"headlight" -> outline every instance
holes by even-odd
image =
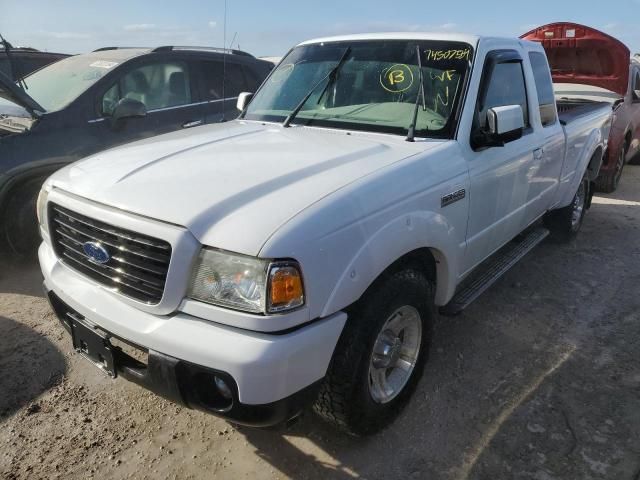
[[[38,221],[41,226],[46,229],[46,208],[49,191],[44,187],[40,191],[37,200],[36,206],[36,210]]]
[[[304,293],[300,270],[295,262],[280,262],[260,259],[212,249],[202,249],[193,272],[189,293],[190,298],[212,304],[253,313],[279,313],[304,305]]]

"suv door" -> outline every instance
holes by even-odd
[[[236,103],[239,93],[246,91],[248,87],[242,67],[239,63],[234,62],[228,58],[224,60],[222,58],[213,60],[205,60],[201,61],[201,65],[203,92],[203,97],[206,102],[205,111],[205,123],[215,123],[235,119],[240,113],[236,107]]]
[[[469,161],[470,189],[469,218],[467,232],[467,247],[464,272],[470,270],[519,233],[528,223],[526,211],[530,180],[527,175],[532,166],[536,140],[531,127],[527,90],[522,58],[516,50],[497,50],[488,53],[483,71],[471,141],[474,152]],[[525,128],[521,137],[506,143],[501,147],[476,147],[473,139],[478,132],[487,129],[487,112],[489,108],[508,105],[520,105],[523,111]]]
[[[191,64],[187,60],[177,59],[166,59],[142,62],[122,71],[116,79],[111,78],[111,83],[98,90],[96,106],[99,117],[91,121],[95,129],[95,133],[107,147],[202,124],[204,120],[203,106],[199,99],[199,95]],[[144,104],[147,111],[146,116],[123,119],[115,125],[111,118],[119,101],[124,98],[136,100]]]

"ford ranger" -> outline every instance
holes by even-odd
[[[558,112],[543,46],[523,40],[447,34],[387,33],[334,37],[305,42],[291,49],[254,95],[243,92],[237,102],[242,115],[232,122],[171,133],[102,152],[58,171],[45,182],[36,204],[43,239],[38,254],[50,303],[70,334],[75,349],[109,375],[125,377],[173,401],[252,426],[270,426],[293,420],[307,405],[341,429],[356,434],[371,434],[388,424],[405,406],[421,377],[428,354],[434,315],[458,313],[551,231],[560,238],[573,238],[582,224],[606,145],[612,113],[610,104],[564,102]]]

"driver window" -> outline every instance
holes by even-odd
[[[523,70],[521,62],[509,62],[496,64],[488,85],[484,105],[480,105],[480,126],[483,130],[487,128],[487,113],[488,109],[499,106],[518,105],[522,106],[525,128],[530,126],[529,121],[527,103],[527,97]]]
[[[131,71],[122,77],[103,95],[101,105],[103,117],[112,115],[118,102],[125,97],[143,103],[148,111],[188,104],[192,102],[189,74],[186,64],[179,62],[172,62],[168,63],[159,63],[142,66]]]

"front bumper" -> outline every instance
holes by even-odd
[[[274,425],[292,417],[308,402],[312,400],[317,385],[323,378],[346,319],[346,314],[341,312],[284,334],[268,334],[248,331],[219,324],[179,312],[169,315],[154,315],[140,310],[120,300],[117,295],[69,268],[58,260],[49,246],[44,242],[39,249],[39,256],[46,290],[58,315],[63,321],[68,312],[83,317],[114,337],[148,351],[148,361],[145,369],[132,367],[127,358],[120,358],[122,367],[118,370],[121,375],[175,402],[223,416],[239,423],[260,426]],[[202,392],[198,393],[201,383],[211,380],[212,375],[222,376],[231,386],[233,401],[231,408],[213,408],[202,400]]]

